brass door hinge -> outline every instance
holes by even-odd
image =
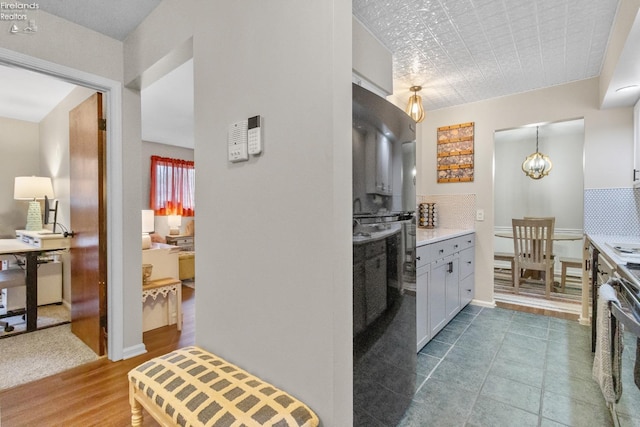
[[[106,119],[98,119],[98,129],[102,131],[105,131],[106,129],[106,123],[107,125]]]

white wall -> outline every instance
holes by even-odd
[[[533,123],[550,122],[585,117],[585,188],[629,187],[631,183],[632,151],[632,112],[630,108],[603,110],[598,109],[598,79],[594,78],[555,87],[429,112],[424,122],[420,125],[418,150],[418,194],[477,194],[477,207],[485,210],[485,221],[476,223],[476,298],[487,303],[493,302],[493,254],[494,250],[493,229],[495,216],[493,202],[494,134],[496,130],[514,128]],[[475,181],[470,183],[436,184],[436,139],[437,127],[455,124],[465,122],[475,122]]]
[[[26,221],[28,203],[24,201],[14,201],[14,177],[21,176],[40,175],[39,156],[39,133],[38,124],[30,122],[5,118],[0,118],[0,170],[0,228],[0,238],[14,238],[16,229],[24,228]]]
[[[193,35],[195,94],[195,144],[198,251],[197,277],[207,278],[207,286],[199,287],[196,303],[196,342],[296,395],[316,411],[326,427],[352,424],[351,227],[351,4],[332,0],[302,3],[283,0],[265,2],[181,2],[165,0],[125,43],[126,81],[138,80],[149,69],[177,51]],[[264,116],[264,154],[248,162],[232,165],[226,161],[228,124],[256,114]],[[300,100],[314,100],[299,109]]]
[[[526,157],[535,151],[536,126],[500,131],[495,133],[495,179],[494,188],[495,226],[511,228],[511,219],[526,216],[555,216],[555,229],[570,229],[582,231],[583,225],[583,212],[584,188],[583,165],[584,125],[582,119],[566,122],[547,124],[539,126],[539,152],[549,156],[553,166],[549,175],[537,180],[531,179],[524,174],[521,168],[522,163]]]
[[[195,341],[298,396],[317,412],[325,426],[346,426],[352,423],[351,208],[351,3],[338,1],[297,2],[278,0],[267,3],[255,0],[249,3],[219,2],[201,6],[194,39],[197,186],[196,191],[198,205],[196,250],[200,259],[204,253],[209,262],[197,262],[197,278],[209,277],[210,285],[199,289],[196,301],[197,324]],[[256,114],[264,116],[264,154],[245,163],[231,164],[226,161],[228,124]]]

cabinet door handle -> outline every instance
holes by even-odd
[[[444,249],[440,249],[439,252],[441,255],[444,251]]]
[[[637,179],[636,175],[639,170],[635,169],[633,169],[633,181],[635,182]]]
[[[449,262],[448,265],[448,273],[452,273],[453,271],[453,262]]]
[[[417,255],[416,260],[420,261],[418,260],[421,260],[421,258],[422,257],[418,256]]]
[[[471,261],[467,261],[467,264],[471,265],[473,263]]]

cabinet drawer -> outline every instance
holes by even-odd
[[[463,250],[475,246],[475,235],[473,234],[470,234],[462,236],[456,238],[457,242],[459,246],[459,250]]]
[[[439,259],[450,255],[459,250],[459,242],[455,239],[449,239],[439,242],[435,243],[431,245],[431,260]]]
[[[460,274],[460,279],[463,279],[468,276],[474,272],[475,262],[474,263],[475,255],[475,247],[471,247],[461,251],[459,256]]]
[[[416,268],[419,268],[426,265],[431,262],[430,247],[432,245],[424,245],[416,248]]]
[[[465,278],[460,280],[460,297],[461,307],[466,306],[470,302],[471,302],[474,297],[475,291],[475,275],[471,274]]]
[[[384,253],[386,252],[386,240],[382,239],[384,240],[382,240],[367,244],[365,249],[366,253],[366,258],[368,259]]]

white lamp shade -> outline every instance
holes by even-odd
[[[15,177],[14,188],[14,200],[33,200],[44,199],[46,197],[53,199],[54,195],[51,178],[47,177],[25,176],[21,177]]]
[[[181,216],[179,215],[168,215],[167,221],[169,227],[179,227],[181,224]]]
[[[154,211],[152,210],[142,210],[142,232],[145,233],[149,233],[153,232],[155,228],[154,223]]]

